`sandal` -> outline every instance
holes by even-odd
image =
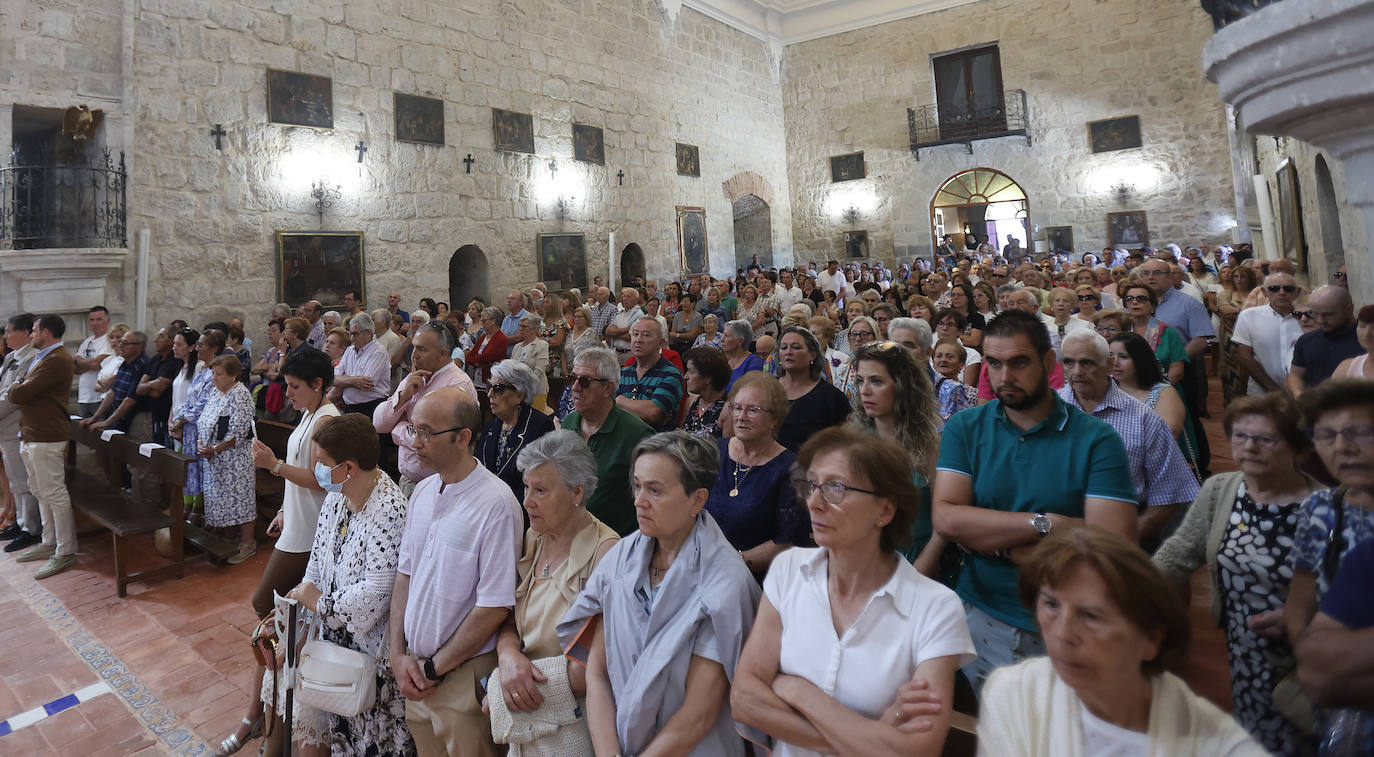
[[[246,739],[240,740],[237,730],[220,742],[219,748],[216,753],[217,757],[228,757],[241,749],[245,743],[261,736],[263,722],[262,717],[253,722],[244,717],[241,721],[243,725],[251,726]]]

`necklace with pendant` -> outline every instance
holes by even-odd
[[[732,473],[732,488],[729,492],[729,497],[734,498],[739,495],[739,485],[748,475],[754,468],[754,466],[746,466],[732,460],[734,467]]]

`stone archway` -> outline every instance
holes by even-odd
[[[621,251],[619,273],[620,279],[618,283],[619,287],[633,286],[636,277],[646,279],[647,275],[645,259],[642,249],[637,243],[630,243]]]
[[[1001,250],[1008,232],[1017,237],[1028,255],[1035,247],[1030,237],[1029,204],[1027,195],[1015,180],[1000,171],[988,168],[976,168],[960,172],[948,178],[935,193],[930,204],[930,218],[932,237],[932,253],[939,246],[942,235],[949,234],[956,249],[974,250],[979,242],[989,242],[996,249]]]
[[[733,205],[735,253],[735,265],[737,269],[747,268],[751,263],[754,255],[758,256],[760,264],[765,267],[772,266],[772,248],[771,209],[768,203],[756,195],[750,194],[736,200]]]
[[[470,244],[458,248],[451,257],[449,265],[449,286],[450,308],[460,312],[466,309],[467,303],[477,297],[490,304],[488,272],[488,262],[486,256],[478,246]]]
[[[1315,161],[1315,170],[1317,189],[1317,200],[1324,260],[1328,274],[1335,272],[1345,263],[1345,254],[1341,229],[1338,202],[1330,169],[1324,157],[1319,155]]]

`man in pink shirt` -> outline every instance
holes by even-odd
[[[472,379],[449,357],[456,342],[452,328],[443,322],[431,321],[420,326],[412,340],[412,372],[401,383],[394,394],[375,408],[372,415],[373,423],[379,433],[389,434],[399,450],[398,462],[401,475],[399,485],[408,498],[418,483],[435,472],[416,454],[414,438],[409,435],[408,429],[414,407],[421,398],[440,388],[452,386],[462,390],[477,403],[478,399]]]

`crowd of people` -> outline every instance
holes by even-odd
[[[62,317],[21,313],[8,318],[0,377],[0,446],[13,522],[0,534],[18,561],[41,561],[40,580],[77,563],[73,510],[62,472],[71,411],[87,426],[173,447],[196,459],[186,494],[194,520],[239,541],[231,565],[256,554],[254,468],[283,479],[282,504],[267,529],[274,540],[251,606],[270,620],[282,596],[300,603],[325,641],[364,654],[376,692],[357,713],[299,706],[285,728],[272,660],[255,670],[262,691],[217,751],[228,756],[265,731],[308,755],[498,754],[694,755],[939,754],[953,722],[956,693],[977,702],[979,753],[994,755],[1334,755],[1374,750],[1374,607],[1363,590],[1374,577],[1374,382],[1365,378],[1374,344],[1374,304],[1356,311],[1343,274],[1308,292],[1290,262],[1255,260],[1242,248],[1171,247],[1041,259],[951,254],[894,269],[869,262],[775,269],[757,262],[723,280],[704,275],[553,293],[541,286],[508,292],[503,304],[421,302],[407,313],[396,290],[373,312],[351,291],[340,313],[316,301],[271,310],[266,349],[255,354],[240,320],[160,327],[151,337],[90,308],[86,338],[69,354]],[[1207,566],[1213,619],[1225,634],[1234,691],[1229,715],[1182,682],[1191,637],[1182,586]],[[1225,394],[1222,424],[1237,471],[1211,475],[1206,431],[1208,355]],[[255,418],[293,424],[283,457],[254,435]],[[161,482],[139,472],[128,496],[158,498]]]

